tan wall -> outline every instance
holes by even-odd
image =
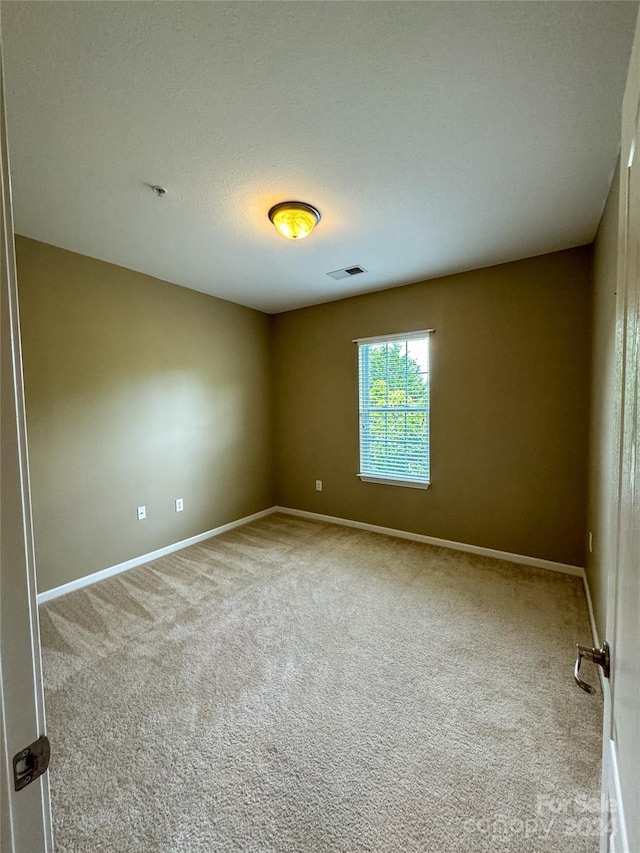
[[[601,640],[605,637],[607,578],[607,563],[614,551],[614,530],[612,515],[613,460],[615,435],[613,414],[615,406],[615,333],[619,173],[617,169],[594,245],[593,279],[592,364],[591,407],[591,435],[589,465],[589,488],[588,525],[593,537],[593,553],[587,553],[586,567],[596,623]]]
[[[26,396],[39,589],[45,590],[273,505],[270,421],[270,318],[264,314],[99,261],[20,237],[16,240],[24,356]],[[138,523],[135,509],[145,503],[148,519]],[[174,499],[183,497],[185,512],[175,513]]]
[[[274,321],[276,494],[278,504],[571,564],[584,565],[589,402],[590,246],[281,314]],[[353,338],[435,327],[432,343],[432,486],[427,491],[359,482],[357,354]],[[324,492],[315,492],[315,479],[324,480]]]
[[[17,245],[39,586],[42,591],[273,505],[280,504],[573,564],[584,563],[588,396],[590,248],[578,249],[282,314],[275,318],[121,268],[18,237]],[[432,355],[432,487],[425,491],[359,482],[358,478],[357,353],[352,338],[435,326]],[[271,433],[271,371],[275,371],[275,430]],[[147,521],[136,521],[136,506],[147,504]],[[174,513],[175,497],[185,498],[185,512]],[[277,495],[272,490],[272,460],[277,472]],[[315,492],[315,479],[324,480],[324,492]]]

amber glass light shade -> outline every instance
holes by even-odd
[[[271,208],[269,212],[269,218],[281,235],[289,239],[301,239],[308,236],[320,220],[321,216],[318,210],[309,204],[291,201],[280,203]]]

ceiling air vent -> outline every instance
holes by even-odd
[[[335,280],[339,280],[367,272],[368,271],[359,265],[355,265],[342,269],[329,272],[326,274]]]

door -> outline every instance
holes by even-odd
[[[608,830],[602,837],[602,853],[638,853],[640,849],[640,478],[640,101],[640,20],[637,26],[623,106],[622,125],[616,325],[617,406],[616,427],[619,442],[614,462],[614,524],[617,532],[615,553],[611,555],[611,569],[609,574],[606,630],[611,649],[611,679],[604,689],[605,713],[603,737],[603,803],[606,814],[610,814]]]
[[[53,850],[49,800],[48,773],[43,774],[18,792],[14,788],[13,756],[31,744],[45,732],[44,703],[42,682],[26,439],[11,202],[6,135],[4,90],[0,55],[0,176],[1,180],[0,263],[1,302],[0,309],[1,375],[0,412],[0,579],[0,735],[1,739],[0,804],[0,847],[4,853],[39,853]],[[23,761],[18,767],[25,772],[26,766]]]

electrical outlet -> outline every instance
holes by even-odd
[[[142,520],[146,519],[146,506],[139,506],[137,509],[137,518],[138,520]]]
[[[175,511],[178,512],[182,512],[184,508],[184,502],[182,498],[180,498],[175,500]]]
[[[315,487],[317,491],[322,491],[323,489],[323,484],[322,480],[316,480],[315,483]]]
[[[588,536],[588,549],[591,554],[593,551],[593,536],[591,531],[589,531]]]

